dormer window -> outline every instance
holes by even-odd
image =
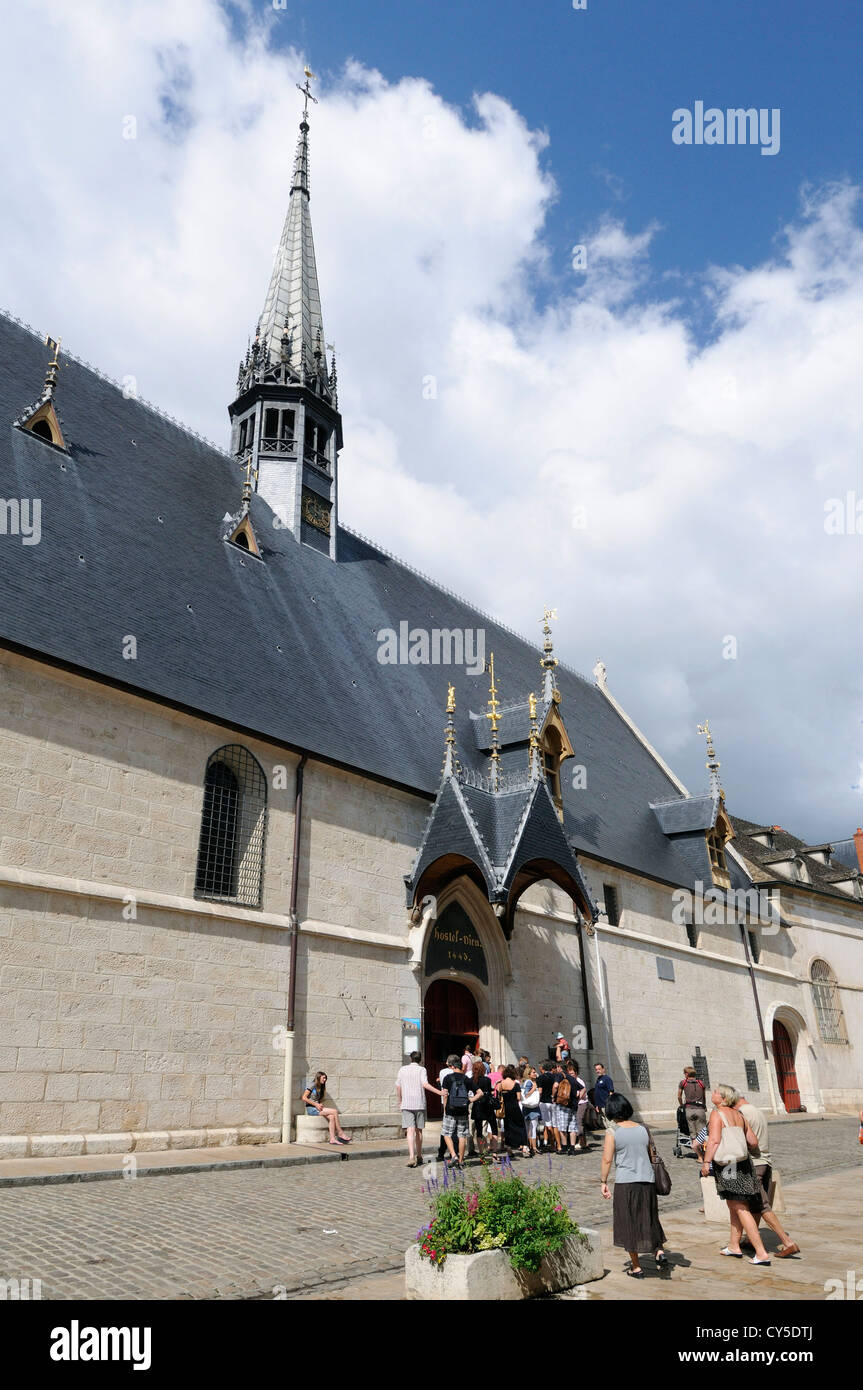
[[[725,846],[732,837],[733,831],[724,807],[720,806],[714,827],[707,833],[706,840],[714,886],[726,889],[730,888],[730,880],[725,853]]]
[[[773,831],[765,831],[753,834],[752,839],[763,846],[771,850],[775,848]]]
[[[22,429],[65,451],[66,446],[60,425],[52,400],[44,401],[26,417],[17,422]]]
[[[547,728],[544,736],[542,749],[543,769],[547,785],[559,817],[563,817],[563,808],[561,788],[560,767],[563,753],[560,734],[553,725]]]

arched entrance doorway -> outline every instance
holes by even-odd
[[[802,1108],[798,1081],[796,1073],[794,1049],[787,1027],[777,1019],[773,1026],[773,1051],[782,1100],[788,1113],[799,1112]]]
[[[431,1083],[436,1084],[437,1077],[449,1054],[456,1051],[461,1057],[466,1042],[474,1049],[478,1043],[479,1030],[477,1004],[473,995],[467,987],[453,980],[438,979],[431,984],[426,992],[424,1005],[425,1043],[424,1063]],[[427,1093],[428,1115],[430,1119],[438,1119],[442,1112],[439,1097]]]

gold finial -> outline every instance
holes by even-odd
[[[489,711],[485,717],[491,721],[492,731],[495,743],[498,725],[500,720],[499,711],[499,703],[497,699],[497,688],[495,684],[494,665],[493,651],[490,655],[489,667],[490,675],[490,697],[488,703]]]
[[[498,726],[500,719],[494,671],[494,657],[492,652],[489,660],[490,682],[490,695],[486,717],[491,722],[492,790],[497,791],[499,787],[500,777],[500,751],[498,743]]]
[[[245,476],[242,495],[242,501],[247,508],[249,504],[252,492],[251,481],[253,477],[257,482],[258,476],[258,471],[252,469],[252,456],[250,452],[243,468]]]
[[[447,721],[445,728],[445,749],[444,762],[442,771],[444,776],[456,775],[459,771],[459,766],[456,755],[454,722],[453,717],[456,706],[454,685],[450,683],[448,687],[446,707]]]
[[[59,356],[61,344],[61,339],[54,340],[51,336],[46,336],[45,343],[53,352],[53,356],[47,368],[44,387],[44,395],[49,397],[53,395],[59,369]]]
[[[530,692],[529,697],[530,731],[529,744],[529,770],[531,777],[541,780],[542,773],[540,755],[540,750],[537,723],[537,698],[534,692]]]

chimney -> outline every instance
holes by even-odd
[[[859,865],[862,872],[863,870],[863,828],[858,827],[853,837],[856,849]]]

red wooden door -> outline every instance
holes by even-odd
[[[788,1031],[780,1021],[774,1021],[773,1042],[774,1056],[783,1102],[787,1112],[792,1113],[801,1111],[800,1093],[796,1073],[793,1047]]]
[[[454,981],[439,979],[430,986],[425,996],[424,1025],[425,1046],[424,1061],[430,1082],[434,1084],[450,1053],[456,1052],[461,1056],[467,1043],[473,1051],[478,1042],[478,1014],[475,998],[466,987]],[[428,1093],[428,1117],[434,1119],[439,1118],[442,1112],[439,1098]]]

